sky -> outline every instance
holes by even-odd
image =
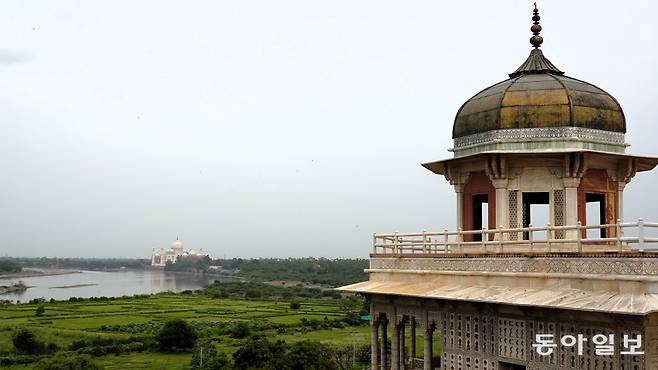
[[[367,257],[373,232],[441,230],[455,226],[455,194],[445,179],[422,168],[419,164],[450,157],[452,123],[459,105],[483,88],[505,79],[528,57],[532,1],[400,1],[378,0],[129,1],[4,1],[0,28],[0,255],[70,257],[148,257],[154,247],[167,247],[178,235],[187,247],[209,251],[213,257]],[[656,11],[651,1],[551,1],[540,2],[544,54],[567,75],[594,83],[618,98],[627,117],[629,153],[657,155],[658,82],[655,28],[649,17]],[[638,174],[625,192],[625,218],[658,220],[657,171]]]

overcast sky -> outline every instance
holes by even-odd
[[[178,235],[187,247],[202,248],[217,257],[301,256],[364,257],[369,253],[372,232],[435,230],[454,227],[455,196],[446,180],[422,168],[419,163],[447,158],[453,117],[461,104],[484,87],[503,80],[523,62],[530,50],[531,1],[288,1],[44,1],[3,1],[0,29],[0,255],[23,256],[148,257],[153,247],[167,247]],[[569,75],[595,84],[617,97],[627,117],[631,153],[658,155],[657,55],[652,1],[549,1],[540,2],[545,56]],[[625,217],[658,220],[658,172],[639,174],[627,189]]]

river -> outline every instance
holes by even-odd
[[[167,291],[177,292],[198,289],[217,279],[230,282],[231,278],[221,278],[211,275],[200,275],[173,273],[155,270],[124,270],[115,272],[85,271],[55,275],[48,275],[0,279],[0,285],[10,285],[20,280],[30,287],[24,291],[0,295],[0,300],[9,300],[13,302],[26,302],[35,298],[65,300],[71,297],[84,297],[101,296],[114,297],[126,295],[149,294]]]

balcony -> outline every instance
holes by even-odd
[[[653,253],[658,252],[658,223],[648,222],[640,219],[636,222],[618,222],[614,224],[594,225],[586,225],[556,226],[548,225],[539,227],[531,226],[524,228],[503,228],[466,231],[460,229],[456,231],[429,232],[380,234],[373,234],[372,254],[376,256],[389,255],[403,256],[412,255],[454,256],[473,255],[509,255],[518,254],[527,255],[566,254],[579,254],[614,253],[631,256],[646,252]],[[599,235],[595,237],[590,236],[593,232]]]

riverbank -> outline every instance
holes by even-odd
[[[49,289],[63,289],[78,288],[85,287],[96,286],[99,284],[95,283],[90,283],[86,284],[74,284],[70,285],[58,286],[49,287]]]
[[[0,279],[14,279],[30,277],[52,276],[61,275],[71,274],[78,273],[82,272],[78,270],[66,269],[35,269],[25,268],[20,272],[8,273],[0,274]]]

